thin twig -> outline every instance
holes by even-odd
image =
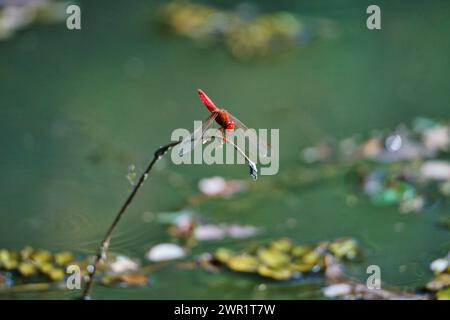
[[[106,259],[107,253],[111,240],[113,231],[117,226],[119,222],[126,210],[133,200],[138,191],[142,186],[152,168],[154,164],[164,156],[168,150],[180,143],[182,141],[175,141],[177,142],[172,142],[161,147],[155,151],[154,156],[144,173],[140,177],[138,182],[135,186],[117,214],[106,234],[99,248],[94,261],[92,265],[93,266],[92,270],[89,270],[89,277],[85,287],[82,295],[82,299],[90,299],[92,288],[96,271],[101,261],[103,261]]]
[[[107,252],[110,244],[113,232],[126,210],[133,200],[138,191],[142,186],[154,164],[164,156],[168,150],[181,143],[183,141],[175,141],[161,147],[155,152],[152,160],[145,171],[141,176],[139,180],[126,200],[119,211],[107,232],[99,248],[92,265],[93,269],[89,270],[89,277],[88,279],[82,295],[82,299],[89,300],[96,272],[101,261],[105,261],[107,256]],[[248,162],[250,169],[250,174],[255,181],[257,178],[257,169],[255,163],[249,159],[249,158],[239,147],[229,140],[219,136],[211,136],[206,141],[213,139],[218,138],[227,143],[231,144]]]

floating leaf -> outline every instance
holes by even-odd
[[[147,259],[154,262],[161,261],[178,259],[183,257],[187,254],[186,253],[185,249],[175,244],[168,243],[164,243],[153,246],[147,254]]]
[[[286,254],[280,251],[279,251],[272,249],[263,249],[258,252],[258,257],[262,263],[272,268],[278,268],[283,267],[288,265],[290,261],[290,257]]]
[[[75,259],[73,253],[66,251],[54,254],[47,250],[34,250],[31,246],[27,246],[19,251],[3,249],[0,249],[0,276],[3,270],[8,271],[3,279],[6,279],[7,286],[14,290],[26,290],[29,286],[30,290],[35,290],[29,281],[35,282],[42,281],[42,286],[36,286],[36,288],[48,287],[47,282],[57,282],[62,281],[65,277],[65,266],[71,263],[75,263]],[[82,270],[85,270],[86,261],[78,261],[77,263]]]
[[[313,247],[312,247],[308,245],[298,245],[293,247],[291,253],[296,257],[301,257],[310,252],[313,250]]]
[[[21,259],[25,260],[26,259],[31,259],[32,253],[33,255],[34,249],[30,246],[25,246],[20,252]]]
[[[65,251],[55,254],[54,258],[57,265],[61,266],[65,266],[69,264],[75,260],[73,253],[69,251]]]
[[[127,257],[122,255],[119,255],[113,258],[109,263],[108,266],[112,273],[119,274],[127,272],[136,271],[138,270],[139,266],[139,264],[135,261]]]
[[[234,254],[235,253],[231,250],[224,248],[220,248],[216,250],[215,257],[219,262],[223,263],[227,263]]]
[[[443,273],[438,275],[431,281],[426,284],[426,288],[429,290],[434,291],[440,290],[442,289],[450,286],[450,274]]]
[[[228,266],[231,270],[239,272],[254,272],[257,270],[258,264],[258,259],[255,257],[250,255],[244,254],[240,254],[242,255],[236,255],[230,258],[227,263]]]
[[[265,277],[271,278],[277,280],[287,280],[291,279],[293,275],[293,271],[287,268],[275,269],[268,267],[270,266],[263,265],[259,265],[257,269],[257,273],[262,276]]]
[[[31,259],[36,262],[34,263],[41,264],[52,261],[53,257],[53,255],[50,251],[44,250],[38,250],[33,253]]]
[[[441,290],[436,293],[436,296],[438,300],[450,300],[450,288],[446,288],[448,289]]]
[[[147,285],[148,283],[148,277],[140,273],[132,273],[128,274],[125,274],[120,276],[120,280],[126,284],[129,285],[136,286],[140,286]]]
[[[350,284],[344,283],[338,283],[340,284],[335,284],[328,286],[323,289],[324,296],[329,298],[333,298],[341,296],[345,296],[350,294],[352,290],[352,286]]]
[[[283,52],[305,44],[315,38],[335,36],[338,29],[330,21],[318,20],[314,23],[306,22],[301,16],[288,12],[278,12],[262,14],[254,14],[258,10],[255,5],[242,7],[236,10],[226,10],[202,4],[196,4],[183,1],[171,1],[159,8],[157,21],[170,31],[178,35],[186,37],[202,45],[222,44],[232,56],[239,59],[245,60],[268,56],[274,54]]]
[[[306,263],[301,259],[297,259],[299,260],[295,260],[291,265],[291,268],[295,271],[303,273],[310,272],[311,272],[315,265],[316,264]]]
[[[283,238],[276,240],[271,243],[270,246],[272,249],[280,251],[287,252],[291,250],[293,246],[292,240],[291,240],[288,238]]]
[[[26,277],[31,276],[37,273],[37,271],[36,267],[31,263],[23,262],[19,264],[18,269],[18,270],[21,274],[22,275]]]
[[[268,244],[250,248],[239,252],[235,252],[226,248],[220,248],[214,253],[214,258],[217,263],[221,263],[227,266],[233,271],[242,272],[256,273],[261,276],[277,280],[295,279],[301,273],[320,272],[326,269],[325,257],[333,255],[336,259],[343,258],[349,259],[354,257],[354,252],[358,252],[357,243],[353,238],[342,238],[332,242],[327,241],[314,244],[302,245],[295,245],[291,239],[287,238],[282,238],[274,240]]]
[[[1,267],[7,270],[11,270],[16,268],[18,266],[19,262],[19,257],[18,253],[13,251],[9,251],[5,249],[1,249],[0,252],[0,267]]]
[[[343,239],[339,239],[335,241],[329,245],[329,249],[336,257],[341,258],[345,258],[351,260],[355,259],[357,257],[358,253],[358,246],[355,240],[351,238],[345,238]]]
[[[55,281],[59,281],[63,279],[64,279],[65,275],[64,271],[62,269],[58,269],[54,268],[49,271],[48,276],[49,276],[51,280]]]

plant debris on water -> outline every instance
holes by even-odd
[[[430,265],[430,270],[434,273],[434,277],[431,281],[426,284],[426,289],[434,293],[438,300],[450,300],[450,252],[444,257],[434,260]]]
[[[291,239],[284,237],[242,250],[234,250],[223,247],[217,248],[213,254],[205,253],[197,257],[194,265],[186,260],[178,264],[178,268],[191,269],[196,265],[210,272],[217,272],[224,267],[236,273],[252,274],[275,281],[286,281],[299,280],[309,276],[318,275],[327,282],[322,291],[325,298],[362,299],[450,299],[450,269],[449,256],[435,260],[429,265],[435,275],[433,279],[426,284],[426,289],[433,295],[416,294],[395,289],[389,289],[369,290],[366,284],[345,275],[342,262],[360,262],[362,258],[361,248],[355,239],[347,237],[329,241],[321,241],[316,243],[298,244]],[[45,250],[36,250],[28,246],[19,251],[0,249],[0,289],[47,290],[51,286],[55,288],[65,288],[63,282],[67,277],[65,268],[73,263],[80,267],[82,278],[86,279],[90,256],[78,261],[72,252],[66,251],[55,253]],[[97,276],[101,285],[122,287],[137,286],[148,286],[150,282],[149,272],[157,268],[157,263],[174,259],[185,259],[187,250],[175,244],[163,243],[152,247],[146,257],[154,263],[143,267],[138,260],[119,254],[113,254],[100,264]]]
[[[303,45],[317,38],[334,37],[337,33],[337,26],[329,20],[321,19],[310,20],[288,12],[259,13],[257,5],[243,4],[239,5],[235,10],[225,10],[208,5],[192,3],[185,1],[172,1],[160,7],[157,21],[172,32],[178,35],[190,38],[201,46],[222,45],[234,57],[240,59],[249,59],[267,56],[286,51]]]
[[[215,177],[205,178],[201,179],[198,184],[200,190],[204,195],[209,196],[214,196],[229,197],[233,195],[247,190],[248,186],[246,182],[239,180],[227,180],[222,177],[218,176],[213,176]]]
[[[333,163],[343,168],[347,168],[360,188],[375,205],[397,205],[401,212],[418,212],[432,207],[441,200],[450,197],[450,164],[449,160],[450,144],[450,125],[446,122],[440,122],[425,118],[416,118],[410,127],[402,125],[392,132],[376,132],[368,138],[364,139],[359,136],[346,139],[339,142],[324,142],[315,147],[305,148],[302,152],[302,159],[308,163]]]
[[[169,235],[176,239],[184,240],[188,243],[192,244],[192,241],[201,241],[222,240],[226,238],[237,239],[243,239],[253,237],[258,235],[263,231],[259,228],[251,225],[243,225],[236,223],[220,223],[216,224],[210,223],[206,223],[201,215],[194,211],[184,209],[178,212],[173,212],[159,213],[155,221],[168,226],[168,231]]]
[[[66,8],[69,4],[67,2],[63,2],[51,0],[42,0],[38,1],[30,0],[24,0],[20,1],[6,1],[6,3],[0,3],[0,41],[12,37],[16,32],[29,26],[35,23],[45,23],[63,21],[66,17]]]
[[[325,258],[328,255],[344,260],[354,261],[359,257],[360,251],[356,241],[351,238],[343,238],[332,241],[324,241],[314,244],[298,245],[288,238],[280,238],[269,243],[252,248],[248,250],[235,251],[225,248],[218,248],[214,254],[214,259],[221,264],[233,271],[238,272],[254,273],[266,278],[277,280],[289,280],[298,279],[304,274],[308,274],[323,273],[326,268]]]
[[[58,252],[54,253],[47,250],[39,249],[34,249],[29,246],[27,246],[18,251],[5,249],[0,249],[0,289],[7,289],[22,288],[25,290],[46,290],[51,287],[58,288],[66,288],[65,281],[72,273],[67,273],[67,267],[71,265],[75,265],[79,268],[82,278],[86,277],[89,264],[91,257],[85,257],[82,259],[76,259],[76,255],[73,252],[67,251]],[[103,263],[99,267],[99,275],[100,281],[103,285],[138,286],[148,285],[148,277],[141,269],[139,263],[135,260],[125,256],[113,254]]]
[[[0,279],[0,288],[6,288],[11,287],[17,284],[33,282],[57,282],[63,280],[65,276],[65,268],[70,264],[75,262],[75,258],[72,252],[66,251],[55,253],[45,250],[36,250],[29,246],[18,251],[14,250],[0,249]]]

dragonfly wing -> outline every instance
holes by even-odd
[[[257,147],[257,152],[260,157],[267,157],[268,153],[269,148],[270,150],[270,145],[268,145],[263,141],[260,140],[261,137],[258,136]],[[238,119],[230,113],[228,112],[229,115],[232,121],[234,121],[236,126],[241,129],[244,134],[250,129]],[[235,132],[239,135],[239,129]]]
[[[245,131],[249,130],[248,129],[248,127],[244,124],[242,122],[229,112],[227,110],[227,112],[230,117],[232,121],[234,121],[237,126]]]
[[[221,132],[221,136],[218,138],[222,139],[222,143],[227,143],[233,146],[236,151],[245,158],[249,166],[250,170],[250,175],[252,176],[253,180],[257,180],[258,172],[258,170],[255,162],[251,160],[249,156],[238,146],[229,138],[229,133],[231,133],[227,130],[222,129]]]
[[[213,112],[202,124],[202,126],[194,130],[191,135],[182,140],[182,141],[179,146],[179,155],[182,156],[192,151],[199,142],[201,141],[203,142],[204,137],[204,133],[212,124],[217,117],[218,116],[218,112]]]

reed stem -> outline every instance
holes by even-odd
[[[172,142],[161,147],[155,151],[154,156],[144,173],[140,176],[139,180],[128,197],[123,204],[109,228],[105,235],[96,255],[94,261],[92,265],[92,269],[88,271],[89,273],[89,277],[86,284],[81,298],[85,300],[91,299],[90,298],[91,293],[96,271],[101,261],[106,260],[107,254],[108,249],[111,241],[113,232],[117,226],[127,209],[132,202],[136,195],[139,189],[141,188],[153,167],[155,163],[159,160],[166,154],[168,150],[172,148],[182,141],[175,141],[177,142]]]

